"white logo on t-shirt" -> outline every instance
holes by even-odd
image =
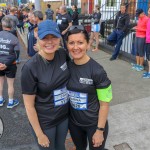
[[[93,80],[92,79],[84,78],[80,78],[79,81],[82,85],[83,84],[92,85],[93,84]]]
[[[67,63],[66,62],[60,67],[64,72],[67,68]]]

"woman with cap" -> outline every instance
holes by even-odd
[[[107,75],[102,66],[95,61],[86,54],[89,42],[89,37],[87,32],[82,25],[77,26],[73,26],[69,29],[67,37],[67,44],[68,50],[73,59],[73,61],[68,64],[71,76],[67,85],[71,107],[70,105],[70,109],[69,126],[70,133],[77,150],[86,150],[87,144],[87,138],[88,140],[90,150],[104,150],[106,140],[108,132],[108,125],[107,118],[109,107],[109,102],[111,101],[112,97],[111,81],[108,79]]]
[[[39,146],[40,150],[65,150],[65,145],[64,145],[67,133],[68,127],[68,94],[66,89],[66,85],[70,75],[67,65],[69,58],[64,50],[58,50],[61,35],[58,28],[57,23],[50,20],[46,20],[38,24],[38,37],[37,42],[39,46],[38,52],[29,60],[25,64],[22,69],[21,82],[22,86],[22,90],[24,102],[28,118],[34,132],[33,132],[35,136]]]
[[[100,22],[101,16],[100,9],[99,5],[96,5],[94,10],[93,17],[94,21],[92,25],[90,39],[89,45],[89,49],[91,49],[91,45],[93,44],[94,37],[96,41],[96,45],[95,49],[92,49],[92,51],[97,51],[98,50],[99,42],[99,38],[100,26]]]
[[[141,71],[144,70],[144,65],[143,67],[144,61],[144,54],[145,56],[144,50],[145,44],[146,30],[147,26],[148,18],[144,13],[145,12],[141,9],[137,9],[136,11],[136,15],[138,18],[138,22],[136,27],[133,28],[136,30],[135,44],[136,54],[136,64],[131,64],[133,65],[132,68],[133,69],[137,71]]]

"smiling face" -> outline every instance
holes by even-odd
[[[67,46],[71,56],[72,56],[74,60],[79,60],[83,59],[87,56],[86,52],[88,47],[88,43],[83,33],[78,33],[74,34],[71,34],[68,38]]]
[[[43,56],[54,54],[57,49],[58,49],[60,41],[60,38],[58,38],[53,35],[48,35],[46,36],[42,39],[43,40],[38,39],[38,43],[40,47],[40,54]]]

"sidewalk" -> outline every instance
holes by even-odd
[[[149,150],[150,144],[149,140],[150,138],[150,131],[149,127],[150,125],[150,121],[148,121],[150,117],[150,110],[149,112],[150,104],[150,80],[141,78],[143,72],[137,72],[131,69],[130,63],[123,61],[118,59],[114,61],[109,61],[110,55],[102,51],[93,52],[89,51],[88,54],[99,63],[103,66],[112,82],[113,92],[113,99],[110,105],[109,122],[109,134],[106,146],[109,150],[131,150],[128,148],[124,148],[114,149],[114,146],[122,143],[126,143],[130,146],[132,150]],[[74,149],[69,133],[67,137],[66,144],[67,150],[74,150]],[[26,38],[26,36],[22,36],[22,38]],[[17,150],[16,148],[12,150]],[[28,149],[23,148],[26,150]]]

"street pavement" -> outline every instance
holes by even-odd
[[[109,121],[109,134],[106,145],[106,148],[110,150],[131,150],[129,149],[136,150],[150,150],[150,120],[149,122],[150,114],[150,80],[141,78],[143,72],[137,72],[131,69],[130,63],[122,60],[118,59],[114,61],[109,61],[110,55],[101,50],[95,52],[89,51],[88,54],[99,63],[103,66],[112,82],[113,92],[113,99],[110,105],[110,110],[108,119]],[[0,107],[0,116],[4,123],[4,132],[2,137],[0,140],[0,150],[38,150],[36,143],[31,132],[30,126],[28,122],[22,98],[21,92],[20,81],[20,77],[21,69],[23,65],[29,58],[27,57],[25,47],[21,45],[21,63],[17,65],[18,69],[15,84],[15,98],[18,98],[20,100],[20,104],[16,107],[12,109],[6,109],[7,101],[7,84],[4,90],[4,95],[6,102],[3,107]],[[68,133],[66,141],[66,150],[73,150],[75,149],[69,134]],[[27,36],[22,36],[24,41]],[[130,148],[125,145],[128,144]]]

